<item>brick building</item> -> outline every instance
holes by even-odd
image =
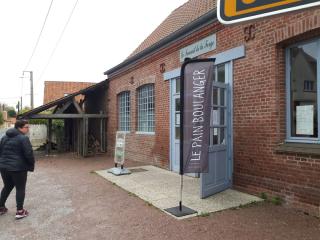
[[[319,98],[320,88],[320,7],[315,7],[240,24],[227,26],[219,23],[216,16],[216,3],[212,0],[191,0],[172,12],[130,56],[120,64],[106,71],[109,80],[108,105],[108,144],[109,152],[113,152],[116,131],[127,131],[126,158],[145,162],[167,168],[175,172],[179,172],[179,138],[180,68],[185,57],[216,57],[216,73],[213,100],[217,107],[207,110],[218,116],[218,123],[212,123],[209,155],[210,159],[210,172],[201,176],[203,180],[201,187],[210,194],[232,187],[250,193],[258,195],[264,192],[271,196],[280,196],[287,204],[319,215],[320,189]]]
[[[96,83],[88,82],[78,82],[58,81],[45,81],[44,92],[44,100],[43,104],[46,104],[53,101],[63,97],[72,93],[78,92],[79,91],[90,86],[94,85]]]

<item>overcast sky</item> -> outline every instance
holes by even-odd
[[[27,65],[37,41],[51,2],[51,0],[0,0],[0,74],[1,78],[0,85],[0,102],[15,106],[22,94],[24,105],[30,105],[30,84],[28,71],[21,79],[23,70],[34,72],[34,84],[35,106],[41,105],[43,101],[43,81],[83,81],[98,82],[105,79],[103,72],[113,67],[123,61],[172,11],[188,0],[79,0],[76,5],[77,0],[53,0],[49,14],[38,45],[29,66]],[[75,4],[75,9],[60,42],[58,41]]]

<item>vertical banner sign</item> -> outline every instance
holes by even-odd
[[[296,10],[300,10],[306,8],[315,6],[320,5],[320,0],[218,0],[218,9],[217,7],[218,18],[220,22],[226,24],[230,24],[245,21],[268,16],[276,14],[283,13]]]
[[[125,133],[121,132],[117,132],[116,135],[116,139],[115,152],[114,161],[116,164],[120,164],[122,165],[124,164],[125,156]]]
[[[184,62],[181,71],[181,96],[182,104],[181,131],[181,152],[180,167],[181,171],[180,174],[187,173],[199,173],[208,172],[208,152],[210,132],[210,116],[212,87],[212,83],[214,79],[214,59],[200,59],[198,60],[191,60]]]

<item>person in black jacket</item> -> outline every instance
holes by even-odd
[[[23,208],[25,196],[25,192],[27,179],[27,171],[34,171],[35,162],[32,147],[29,139],[26,135],[29,130],[29,123],[25,120],[17,120],[14,128],[8,130],[5,136],[1,138],[0,145],[0,170],[3,181],[4,186],[1,192],[0,201],[0,215],[5,213],[9,210],[5,207],[5,203],[10,193],[15,186],[16,190],[16,200],[17,208],[16,219],[20,219],[28,216],[28,211]]]

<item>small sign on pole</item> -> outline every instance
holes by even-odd
[[[112,168],[107,171],[115,175],[124,175],[132,173],[128,170],[129,169],[124,168],[125,156],[125,143],[126,134],[123,132],[119,132],[119,130],[116,134],[115,151],[114,155],[114,159],[115,167]],[[120,167],[117,166],[119,165]]]

